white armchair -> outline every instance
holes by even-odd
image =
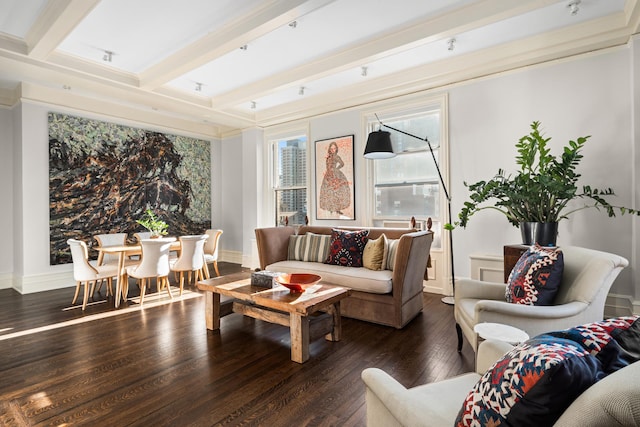
[[[486,340],[482,343],[477,354],[476,365],[476,372],[464,374],[441,381],[407,389],[388,374],[377,368],[367,368],[362,373],[362,378],[366,386],[366,401],[367,427],[389,427],[400,426],[409,427],[428,426],[432,427],[441,426],[452,426],[466,396],[480,378],[482,374],[492,366],[494,362],[514,347],[501,341]]]
[[[625,258],[613,254],[584,248],[567,246],[562,248],[564,257],[564,269],[560,286],[552,306],[532,306],[509,303],[505,301],[506,284],[492,283],[468,279],[456,279],[454,312],[458,337],[458,352],[462,347],[462,338],[463,334],[475,351],[479,339],[473,329],[476,324],[484,322],[492,322],[510,325],[523,330],[530,336],[535,336],[545,332],[568,328],[577,325],[602,320],[604,316],[604,304],[611,285],[622,269],[629,264]]]

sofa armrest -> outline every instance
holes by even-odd
[[[405,234],[400,237],[398,245],[392,277],[394,298],[401,299],[403,302],[408,300],[420,292],[422,292],[423,280],[431,245],[433,240],[433,231],[419,231]]]
[[[289,236],[297,234],[294,227],[268,227],[266,228],[259,228],[255,229],[256,240],[260,265],[260,267],[263,271],[267,266],[276,262],[287,260],[288,252]]]
[[[481,281],[467,278],[456,279],[455,288],[455,299],[458,300],[467,298],[474,299],[500,300],[505,301],[506,284]]]

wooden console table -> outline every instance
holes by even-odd
[[[529,246],[520,244],[514,245],[505,245],[503,250],[504,258],[503,264],[504,266],[504,282],[507,283],[510,274],[513,268],[523,253],[529,249]]]

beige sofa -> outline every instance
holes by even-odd
[[[351,296],[341,302],[341,315],[397,328],[402,328],[422,310],[423,279],[433,237],[433,231],[417,231],[408,229],[349,227],[303,226],[298,229],[291,227],[281,227],[259,228],[255,230],[261,269],[287,273],[301,272],[319,274],[326,282],[351,288]],[[393,270],[382,270],[376,271],[365,268],[347,267],[314,262],[288,260],[289,236],[296,234],[312,233],[330,235],[333,227],[351,231],[369,229],[369,239],[376,239],[383,234],[390,239],[398,239],[397,253]]]
[[[412,427],[427,426],[431,427],[452,426],[466,396],[483,374],[491,365],[513,347],[509,344],[498,341],[484,341],[479,346],[477,356],[477,372],[465,374],[442,381],[407,389],[382,370],[375,368],[365,369],[362,373],[362,378],[366,386],[367,427],[388,427],[399,426]],[[587,389],[572,403],[554,425],[561,427],[581,427],[640,426],[640,362],[636,362],[607,376]]]

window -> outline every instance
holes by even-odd
[[[298,225],[306,223],[307,213],[307,136],[297,136],[270,141],[273,148],[274,170],[273,176],[274,178],[275,208],[276,225]]]
[[[426,141],[419,139],[388,129],[382,129],[390,132],[395,158],[373,161],[373,216],[375,225],[383,225],[400,221],[407,221],[412,217],[422,220],[432,218],[435,235],[433,247],[440,247],[441,209],[441,186],[436,166]],[[387,125],[422,138],[427,138],[431,144],[436,161],[440,162],[441,120],[439,107],[408,114],[389,116],[381,120]],[[369,120],[369,132],[379,127],[377,120]]]

